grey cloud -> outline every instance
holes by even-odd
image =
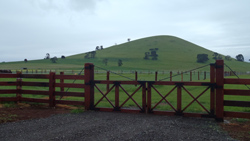
[[[69,0],[68,3],[69,1],[69,5],[71,9],[77,11],[77,12],[80,11],[88,10],[89,11],[93,11],[95,9],[96,5],[97,2],[101,0]]]

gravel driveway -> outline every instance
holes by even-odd
[[[136,114],[104,112],[99,112],[89,111],[79,114],[66,114],[56,115],[46,118],[8,123],[0,124],[0,140],[5,141],[12,141],[43,140],[96,140],[160,140],[204,140],[233,140],[225,133],[224,133],[216,123],[214,119],[190,118],[175,116],[164,116],[140,114]]]

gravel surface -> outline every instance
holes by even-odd
[[[38,119],[21,121],[9,123],[0,124],[0,140],[5,141],[12,141],[43,140],[96,140],[159,140],[205,140],[233,140],[224,132],[221,129],[217,124],[214,119],[194,118],[190,118],[175,116],[164,116],[141,114],[118,113],[110,112],[99,112],[90,111],[79,114],[65,114],[50,116],[52,117]]]

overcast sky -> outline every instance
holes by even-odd
[[[28,60],[43,59],[47,53],[50,53],[51,57],[55,56],[60,57],[63,55],[67,56],[82,53],[93,50],[98,46],[102,45],[106,47],[126,42],[129,37],[132,40],[158,35],[171,35],[176,36],[213,51],[234,57],[239,54],[243,54],[247,62],[250,58],[250,0],[153,0],[0,0],[0,62],[19,61],[23,61],[26,57]]]

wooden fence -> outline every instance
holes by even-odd
[[[232,79],[224,78],[224,64],[223,60],[217,60],[215,64],[210,64],[210,82],[194,82],[172,81],[171,79],[168,81],[157,81],[157,73],[156,76],[156,81],[139,81],[135,79],[134,81],[117,81],[109,80],[109,72],[107,72],[107,80],[94,80],[94,65],[90,63],[85,64],[84,75],[65,75],[62,73],[58,75],[52,71],[50,74],[24,74],[20,73],[14,74],[0,74],[0,78],[13,78],[17,80],[13,81],[6,81],[0,82],[0,86],[15,87],[14,89],[0,89],[0,94],[16,94],[12,97],[0,97],[0,101],[30,102],[47,103],[53,108],[56,104],[84,105],[86,110],[114,111],[125,112],[148,113],[156,114],[177,115],[196,117],[212,117],[219,121],[223,121],[224,117],[229,117],[250,118],[250,113],[248,112],[225,111],[223,106],[250,107],[250,100],[246,101],[224,100],[224,96],[228,95],[245,96],[250,96],[250,90],[224,89],[224,84],[235,84],[250,85],[250,79]],[[186,112],[186,109],[195,102],[198,103],[205,113],[192,113]],[[198,99],[205,93],[209,93],[210,101],[209,108],[206,108]],[[206,88],[199,94],[195,96],[186,88],[187,86],[204,87]],[[162,102],[163,101],[172,108],[172,111],[158,111],[154,108]],[[156,86],[174,86],[167,94],[164,94],[158,90]],[[182,104],[183,102],[183,91],[193,99],[190,103],[184,107]],[[63,100],[59,99],[64,96],[83,97],[82,101]],[[153,91],[162,98],[157,103],[152,103],[152,91]],[[176,105],[170,104],[168,97],[171,93],[175,94],[177,103]],[[105,99],[111,106],[112,108],[98,107],[98,104]],[[46,87],[48,90],[35,90],[25,89],[26,86],[42,87]],[[24,96],[28,94],[35,96],[40,95],[44,95],[48,97],[47,99],[41,98],[28,98]],[[131,93],[126,90],[125,85],[130,85],[137,86],[135,90]],[[130,99],[136,105],[132,109],[124,106]],[[78,88],[82,92],[68,92],[63,88]],[[74,80],[82,80],[82,83],[66,83],[64,82],[69,79]],[[39,79],[38,82],[25,81],[26,78],[33,79]],[[138,94],[141,93],[140,100],[136,100],[133,96]],[[128,98],[122,99],[120,94],[121,92],[125,93]],[[107,94],[114,95],[114,100],[109,99]],[[99,85],[105,85],[105,90],[102,90]],[[99,93],[101,97],[97,98],[95,93]],[[40,82],[40,78],[47,81]]]
[[[184,81],[184,77],[189,77],[189,80],[187,81],[200,80],[205,80],[210,77],[209,76],[210,72],[208,71],[191,71],[187,73],[182,71],[165,71],[167,70],[161,71],[148,71],[144,70],[140,71],[127,71],[117,70],[119,71],[114,71],[115,73],[120,74],[134,74],[134,79],[137,80],[138,80],[138,76],[141,74],[148,74],[155,75],[155,81],[160,80],[159,74],[166,76],[169,75],[169,81],[172,81],[172,76],[175,75],[180,75],[180,77],[179,81]],[[20,72],[23,74],[48,74],[51,72],[62,72],[65,74],[71,74],[76,75],[82,70],[55,70],[37,69],[23,69],[19,70],[10,70],[14,73]],[[224,76],[235,76],[235,74],[238,75],[249,74],[250,72],[240,72],[224,71]],[[108,77],[110,77],[110,71],[100,70],[95,70],[94,73],[97,74],[101,74],[106,73],[107,79],[108,80],[109,80]],[[186,76],[187,75],[189,76]]]
[[[23,74],[20,72],[16,74],[0,74],[0,78],[16,79],[16,81],[4,81],[0,82],[0,86],[12,87],[8,89],[0,89],[0,95],[7,94],[11,95],[13,97],[0,97],[0,102],[6,101],[23,102],[49,103],[49,107],[53,107],[57,104],[80,105],[85,105],[85,101],[88,103],[89,95],[85,96],[85,92],[90,93],[88,85],[84,85],[93,77],[93,73],[89,73],[89,69],[90,64],[85,64],[85,73],[88,76],[82,75],[66,75],[62,72],[57,76],[55,72],[51,72],[48,74]],[[66,100],[60,99],[63,97],[68,97],[66,96],[75,97],[85,97],[85,100],[79,101]],[[65,83],[65,80],[82,80],[82,83]],[[65,88],[71,88],[80,89],[76,92],[71,92],[65,91]],[[34,97],[41,95],[46,97],[44,98],[34,98],[26,97],[26,95],[31,95]],[[34,80],[32,81],[26,81],[25,82],[26,78]],[[44,90],[37,90],[37,88],[41,88]],[[86,105],[85,108],[89,108]],[[28,89],[24,87],[29,87]],[[33,88],[33,90],[30,89]]]

